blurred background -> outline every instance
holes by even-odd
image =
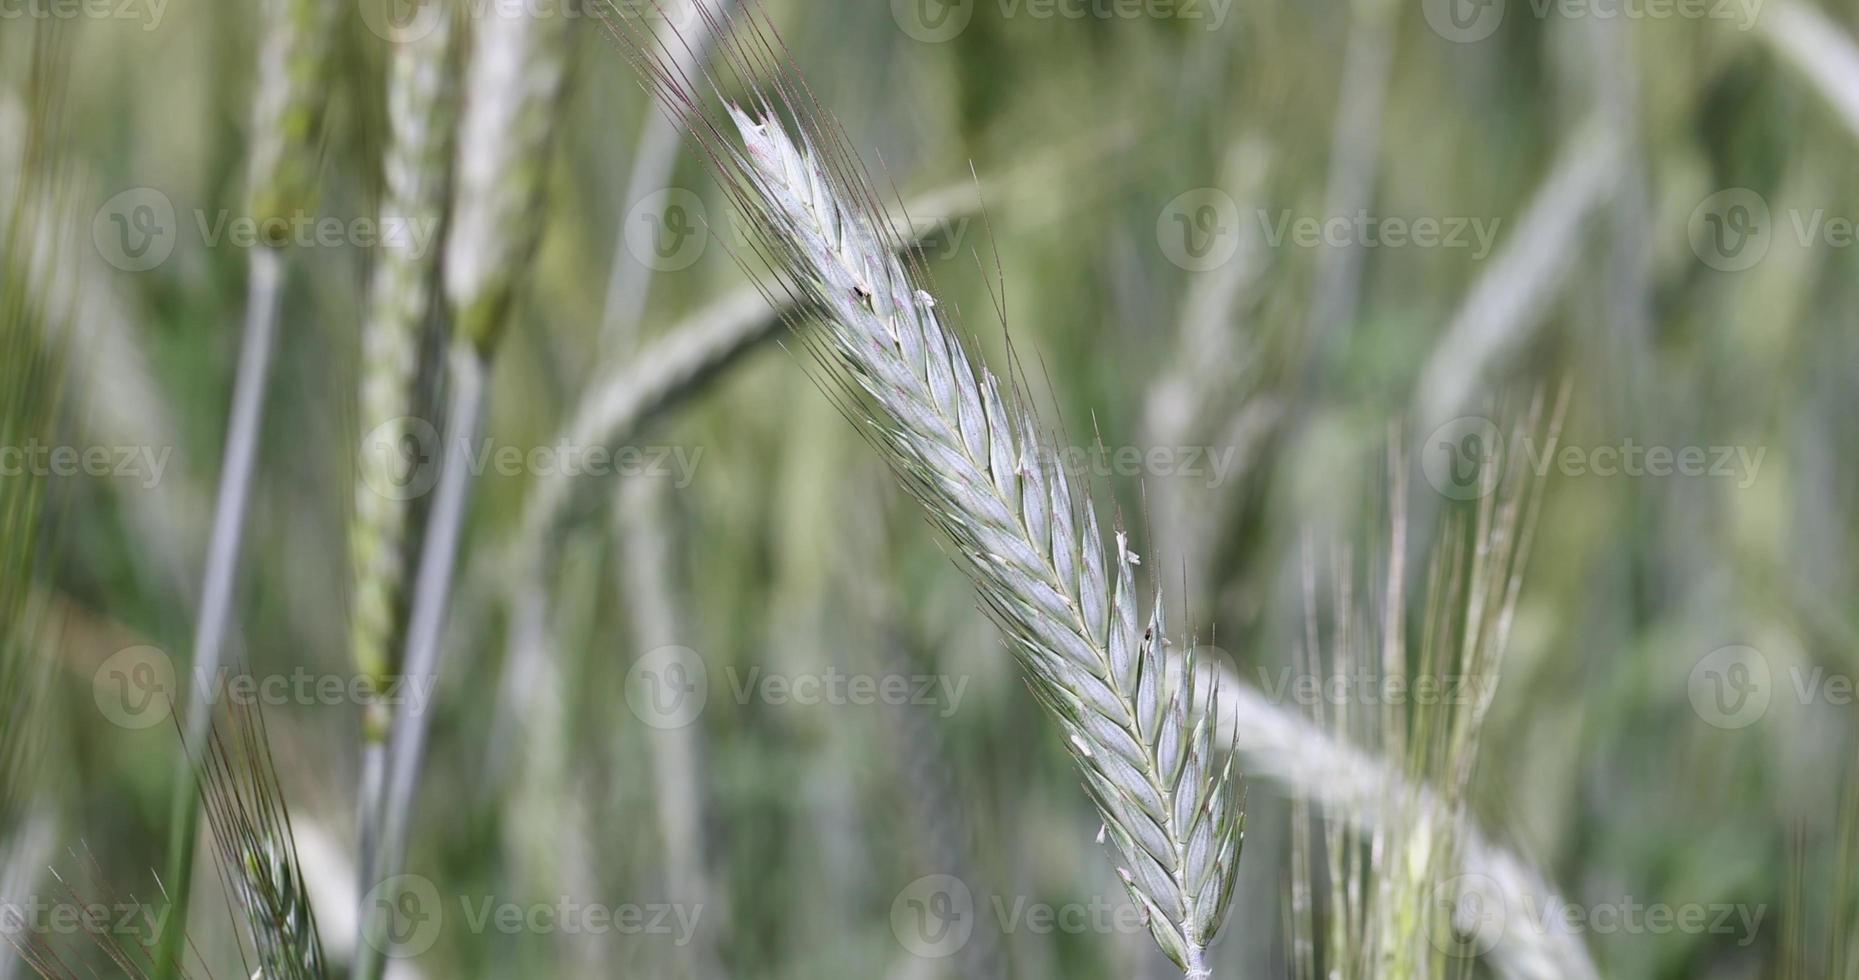
[[[1297,683],[1312,552],[1386,560],[1389,445],[1408,488],[1410,577],[1419,591],[1438,513],[1483,492],[1461,465],[1503,446],[1541,481],[1544,502],[1467,802],[1474,824],[1555,888],[1565,904],[1526,910],[1544,930],[1573,932],[1601,976],[1629,978],[1851,977],[1854,894],[1844,776],[1854,763],[1859,372],[1859,55],[1853,7],[1819,0],[1344,0],[768,0],[761,6],[887,198],[908,203],[937,292],[996,371],[1013,359],[1101,504],[1119,510],[1180,634],[1283,713],[1312,713]],[[509,211],[538,235],[533,253],[494,266],[514,281],[488,392],[438,673],[405,681],[432,719],[406,864],[434,913],[397,940],[390,976],[1159,977],[1171,974],[1124,893],[1071,759],[932,529],[808,375],[807,357],[749,284],[757,259],[702,159],[669,140],[625,50],[579,5],[533,0],[527,15],[566,21],[560,96],[516,117],[546,141],[532,204]],[[184,696],[255,251],[285,256],[275,349],[233,592],[226,658],[255,677],[308,891],[336,974],[356,949],[364,710],[353,653],[353,527],[371,491],[421,512],[431,479],[372,486],[357,462],[386,421],[362,409],[372,288],[388,236],[439,262],[449,232],[390,213],[393,55],[432,27],[417,8],[332,0],[307,170],[314,192],[278,249],[250,203],[250,163],[268,125],[304,107],[263,108],[268,22],[307,0],[0,0],[0,176],[9,359],[50,365],[27,396],[9,397],[4,477],[36,502],[5,528],[51,669],[0,856],[9,907],[103,894],[156,899],[171,868],[181,741],[167,698]],[[1250,779],[1248,841],[1216,976],[1288,977],[1292,786]],[[225,895],[203,847],[188,929],[215,972],[237,972]],[[1553,452],[1510,427],[1521,405],[1566,390],[1567,415]],[[646,29],[702,34],[703,21],[676,4],[614,8]],[[498,0],[465,0],[458,73]],[[719,338],[712,356],[678,358],[692,337]]]

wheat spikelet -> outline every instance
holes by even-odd
[[[409,503],[377,488],[403,486],[409,476],[385,448],[399,449],[410,434],[406,420],[418,414],[416,382],[420,369],[422,331],[432,310],[437,254],[422,254],[409,238],[387,242],[379,252],[363,339],[363,375],[360,394],[363,436],[378,435],[361,450],[350,545],[355,578],[351,647],[359,673],[378,682],[391,670],[391,648],[397,639]],[[390,67],[388,107],[392,133],[384,163],[387,192],[381,208],[385,218],[436,228],[443,219],[451,158],[455,90],[452,18],[440,16],[431,32],[395,46]],[[384,720],[376,717],[369,727],[377,740]]]
[[[270,0],[264,5],[266,32],[260,51],[254,110],[254,133],[248,167],[248,197],[251,216],[262,222],[308,211],[313,205],[330,55],[341,6],[336,0]]]
[[[1225,915],[1240,849],[1244,816],[1237,775],[1213,742],[1214,718],[1195,715],[1194,671],[1169,673],[1159,591],[1146,622],[1138,616],[1133,554],[1120,528],[1107,555],[1093,504],[1074,494],[1036,419],[994,374],[974,365],[915,270],[896,255],[895,238],[829,118],[785,79],[772,86],[811,135],[792,136],[766,101],[755,114],[730,104],[727,119],[697,118],[690,125],[737,204],[762,235],[762,247],[786,289],[822,312],[825,330],[802,335],[824,367],[820,383],[890,462],[900,480],[947,537],[1030,679],[1033,692],[1057,718],[1125,865],[1119,871],[1159,945],[1190,976],[1206,976],[1205,953]],[[686,81],[622,25],[606,23],[635,52],[666,105],[684,112],[698,107]],[[745,77],[776,57],[766,32],[751,23],[752,39],[726,42],[721,49]]]
[[[289,811],[282,794],[262,717],[256,709],[235,706],[211,725],[197,782],[213,839],[215,866],[235,913],[243,975],[258,980],[326,980],[330,975],[299,861]],[[160,944],[167,931],[157,928],[153,934],[115,927],[84,930],[88,942],[124,976],[140,980],[163,974],[208,978],[215,976],[197,946],[184,936],[172,954]],[[48,980],[77,980],[99,976],[92,968],[76,969],[72,953],[38,929],[0,927],[0,935],[29,969]],[[143,908],[132,894],[125,902],[99,883],[96,896],[83,896],[64,875],[53,872],[68,901],[77,907]],[[51,828],[39,826],[21,839],[22,848],[41,847]],[[89,875],[100,883],[106,877],[88,854]],[[0,880],[0,898],[7,898],[14,883]]]
[[[486,351],[493,348],[504,327],[510,301],[540,237],[542,194],[557,101],[567,67],[567,22],[558,10],[549,16],[535,16],[521,4],[491,4],[475,31],[460,129],[454,216],[446,254],[446,297],[453,310],[459,337]]]
[[[489,361],[504,331],[516,286],[527,270],[542,229],[541,206],[557,101],[566,71],[566,25],[560,9],[544,14],[518,4],[491,6],[477,26],[471,49],[459,135],[452,217],[445,258],[444,295],[453,326],[446,381],[450,389],[439,456],[439,475],[419,560],[401,667],[409,675],[434,679],[441,672],[441,641],[472,483],[464,446],[483,425]],[[405,860],[415,792],[423,762],[431,712],[417,712],[395,719],[381,777],[382,799],[377,812],[364,813],[363,885],[373,886],[398,874]],[[379,923],[364,915],[354,976],[374,980],[382,974],[387,939]]]
[[[223,724],[216,724],[209,737],[199,782],[202,803],[214,842],[218,869],[229,897],[243,914],[245,935],[257,964],[246,963],[248,974],[271,980],[323,980],[328,972],[316,921],[299,864],[289,812],[278,779],[262,714],[256,709],[233,704]]]
[[[1239,753],[1248,761],[1250,776],[1274,780],[1327,809],[1333,815],[1366,832],[1404,818],[1387,810],[1387,800],[1412,798],[1425,808],[1444,809],[1438,794],[1409,784],[1393,765],[1339,739],[1295,711],[1272,702],[1264,693],[1231,675],[1220,690],[1223,718],[1234,726]],[[1596,980],[1600,976],[1578,935],[1553,928],[1545,929],[1529,915],[1532,909],[1564,907],[1565,903],[1537,868],[1490,840],[1474,824],[1457,824],[1458,873],[1487,878],[1495,894],[1504,898],[1500,939],[1487,956],[1500,976],[1517,980]]]

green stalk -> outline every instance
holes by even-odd
[[[271,241],[251,252],[246,317],[230,424],[223,458],[189,675],[188,707],[184,719],[185,749],[177,763],[166,885],[172,904],[155,952],[157,980],[175,977],[183,954],[199,815],[197,769],[211,717],[209,697],[220,666],[231,615],[235,579],[285,275],[281,241]],[[315,199],[315,176],[326,95],[324,85],[338,4],[332,0],[274,0],[265,7],[266,36],[259,56],[247,206],[261,227],[289,227],[276,221],[307,213]]]

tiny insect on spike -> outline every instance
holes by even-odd
[[[1107,839],[1108,831],[1107,825],[1100,823],[1099,829],[1095,836],[1095,843],[1101,845],[1105,843]]]

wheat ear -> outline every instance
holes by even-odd
[[[360,392],[362,439],[350,542],[354,581],[350,647],[357,671],[378,692],[393,668],[393,650],[403,627],[402,589],[412,502],[386,488],[407,486],[414,477],[399,454],[423,403],[417,385],[424,367],[422,353],[436,299],[438,255],[415,246],[416,236],[403,236],[380,249],[374,273],[369,314],[363,333],[363,373]],[[392,135],[383,161],[387,192],[381,207],[383,218],[438,229],[443,221],[452,159],[456,88],[455,31],[449,3],[428,0],[440,12],[431,31],[394,46],[386,95]],[[385,706],[371,703],[365,708],[360,812],[361,868],[373,861],[375,818],[385,777],[385,744],[389,719]]]
[[[1033,690],[1065,727],[1092,794],[1127,864],[1119,873],[1149,915],[1152,934],[1173,960],[1191,973],[1204,971],[1204,952],[1219,928],[1231,892],[1243,821],[1230,761],[1216,756],[1209,719],[1191,719],[1193,671],[1171,684],[1166,674],[1161,595],[1156,595],[1146,627],[1137,614],[1132,554],[1120,529],[1108,571],[1094,506],[1073,494],[1030,411],[1012,406],[994,374],[972,366],[959,341],[943,327],[935,307],[857,209],[842,196],[812,146],[797,145],[777,123],[730,110],[747,150],[754,206],[761,206],[799,282],[828,310],[826,337],[818,342],[827,363],[846,371],[844,394],[873,409],[873,440],[888,453],[899,476],[958,547],[966,569],[1033,680]]]
[[[256,963],[246,962],[247,975],[273,980],[324,980],[328,972],[314,913],[303,881],[289,811],[278,780],[267,729],[260,711],[235,705],[229,709],[225,725],[215,725],[208,739],[200,782],[202,803],[213,838],[223,885],[244,917],[244,930]]]
[[[444,295],[454,329],[449,355],[449,405],[438,455],[439,475],[412,596],[402,668],[409,676],[437,678],[441,662],[441,642],[471,485],[467,446],[482,425],[490,360],[505,330],[512,300],[540,237],[543,183],[567,58],[567,24],[559,14],[544,16],[515,6],[497,6],[478,24],[471,47],[459,136],[452,225],[445,252]],[[430,724],[430,708],[393,719],[378,826],[378,849],[363,872],[365,882],[380,883],[398,874],[405,861],[414,799]],[[364,910],[354,975],[361,980],[377,980],[383,967],[384,924]]]
[[[1194,716],[1193,671],[1169,676],[1159,593],[1146,624],[1138,616],[1133,554],[1120,528],[1107,556],[1092,503],[1073,493],[1035,418],[990,371],[975,366],[931,297],[894,249],[896,237],[829,119],[790,77],[774,83],[782,102],[816,136],[791,137],[767,102],[754,115],[730,104],[727,120],[698,118],[690,126],[738,206],[760,233],[762,248],[787,289],[821,311],[825,329],[800,335],[820,356],[822,386],[886,457],[900,480],[954,545],[960,561],[1029,677],[1032,692],[1057,718],[1125,865],[1120,873],[1161,948],[1190,976],[1207,976],[1206,955],[1230,900],[1244,820],[1237,775],[1213,743],[1213,719]],[[653,47],[610,19],[607,25],[635,52],[660,97],[677,112],[697,109],[695,91]],[[750,13],[750,41],[726,40],[720,48],[746,78],[773,68],[772,33]]]

